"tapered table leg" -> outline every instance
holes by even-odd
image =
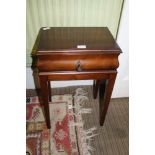
[[[93,96],[95,100],[97,98],[98,88],[99,90],[99,85],[100,81],[98,80],[94,80],[93,83]]]
[[[49,91],[48,86],[48,82],[46,76],[39,76],[41,90],[41,94],[44,107],[45,115],[45,116],[47,127],[49,130],[51,128],[50,121],[49,106],[49,101],[48,103],[49,98],[49,94],[48,89]]]
[[[48,81],[48,85],[49,97],[49,102],[51,102],[51,88],[50,81]]]
[[[107,80],[103,80],[100,84],[99,89],[100,93],[99,91],[99,96],[100,112],[100,125],[103,126],[105,120],[106,114],[108,109],[111,96],[112,92],[116,77],[117,73],[111,73],[110,76],[111,77]]]

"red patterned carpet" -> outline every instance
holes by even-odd
[[[39,104],[39,100],[37,96],[33,97],[27,97],[26,112],[27,110],[26,119],[27,130],[26,143],[26,149],[27,155],[90,155],[90,153],[94,149],[90,146],[90,142],[95,135],[94,132],[97,129],[93,128],[86,130],[82,129],[84,124],[82,118],[82,113],[91,113],[91,109],[86,109],[82,106],[89,100],[85,95],[87,94],[81,89],[77,89],[75,96],[69,95],[58,95],[52,96],[52,103],[50,103],[50,112],[51,128],[49,131],[46,127],[43,110],[43,106]]]

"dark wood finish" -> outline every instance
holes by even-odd
[[[99,90],[99,108],[100,122],[101,127],[105,119],[106,118],[102,115],[104,114],[102,114],[103,110],[105,103],[104,105],[105,101],[105,92],[107,81],[108,80],[102,80],[100,81]],[[104,118],[100,118],[103,116]]]
[[[69,72],[65,71],[67,72],[43,72],[39,73],[39,76],[46,76],[49,81],[50,81],[54,80],[52,81],[65,80],[79,80],[84,79],[82,80],[95,79],[108,79],[110,75],[110,73],[114,73],[118,71],[105,72],[107,71],[100,71],[84,72]]]
[[[95,100],[97,98],[98,90],[100,82],[99,80],[94,80],[93,83],[93,96]]]
[[[48,85],[49,97],[49,102],[51,102],[51,86],[50,81],[48,81]]]
[[[49,107],[49,102],[48,104],[49,98],[48,84],[47,77],[45,76],[39,76],[40,81],[40,85],[41,89],[42,98],[44,105],[45,119],[46,119],[47,127],[50,128],[51,127],[50,122]]]
[[[109,103],[114,83],[117,73],[117,69],[119,65],[118,57],[121,52],[121,50],[113,38],[110,32],[107,27],[60,27],[54,28],[41,28],[35,43],[32,54],[33,59],[33,63],[32,67],[37,68],[39,75],[43,102],[44,102],[46,120],[48,128],[50,128],[50,120],[48,102],[51,101],[50,94],[51,96],[50,81],[61,80],[81,80],[94,79],[93,92],[94,98],[98,97],[97,96],[98,88],[100,91],[100,124],[103,125],[108,108]],[[105,85],[105,81],[107,81],[107,85]]]
[[[49,29],[44,30],[44,28],[41,28],[37,39],[35,47],[35,51],[32,51],[34,55],[37,51],[37,55],[47,55],[47,53],[51,54],[51,50],[53,52],[57,52],[64,53],[64,52],[68,53],[68,49],[71,52],[77,52],[77,50],[82,52],[83,54],[83,51],[87,51],[89,53],[94,51],[98,51],[100,53],[107,51],[108,53],[110,52],[114,53],[116,52],[120,53],[120,49],[119,47],[113,38],[110,32],[107,27],[52,27]],[[77,49],[77,45],[86,45],[87,49]]]
[[[118,54],[86,54],[80,55],[78,52],[77,54],[71,55],[64,55],[56,54],[48,56],[43,56],[39,58],[37,65],[40,71],[64,71],[77,70],[77,65],[79,64],[81,67],[81,71],[93,70],[106,69],[114,69],[118,67],[119,66],[118,59]],[[59,60],[59,64],[58,62]]]
[[[100,125],[103,126],[105,119],[106,114],[108,109],[109,104],[112,92],[116,77],[117,73],[114,73],[110,74],[110,75],[109,79],[105,80],[102,81],[100,85],[99,92],[100,90],[99,96],[100,112]]]

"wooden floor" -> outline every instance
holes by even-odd
[[[129,99],[127,98],[123,98],[111,99],[111,100],[106,118],[105,122],[103,127],[100,127],[98,117],[99,119],[99,108],[98,99],[94,100],[93,98],[92,91],[92,86],[80,86],[83,88],[88,92],[89,101],[88,105],[85,106],[87,107],[91,107],[93,110],[92,114],[84,114],[83,118],[85,122],[85,129],[87,129],[96,126],[97,128],[97,132],[99,135],[94,138],[94,141],[92,141],[92,145],[95,149],[95,151],[91,154],[94,155],[128,155],[129,153]],[[74,94],[76,88],[80,87],[79,85],[78,87],[74,87],[56,88],[52,89],[52,95],[59,94]],[[27,96],[33,96],[37,93],[33,90],[27,90]]]

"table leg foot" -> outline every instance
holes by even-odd
[[[103,80],[100,84],[99,89],[100,93],[99,91],[99,96],[100,112],[100,126],[103,126],[105,120],[106,114],[108,109],[111,96],[112,92],[116,77],[117,73],[112,73],[111,75],[110,73],[110,78],[107,80]]]
[[[49,106],[49,101],[48,103],[49,98],[49,94],[48,90],[49,92],[48,83],[46,76],[39,76],[40,81],[41,93],[43,103],[44,107],[45,116],[47,127],[49,130],[51,127],[50,121]]]

